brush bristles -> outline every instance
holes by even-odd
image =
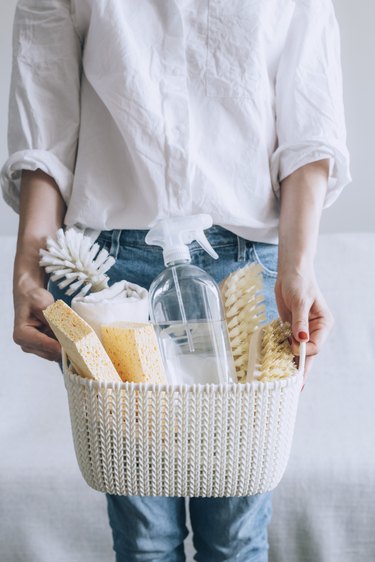
[[[263,329],[262,341],[259,360],[258,371],[255,378],[264,382],[273,380],[286,378],[297,373],[297,368],[294,361],[294,357],[288,339],[291,334],[291,328],[289,323],[277,319],[266,325]]]
[[[257,264],[251,264],[236,271],[227,277],[222,284],[221,288],[231,348],[238,382],[243,383],[253,380],[259,380],[263,382],[286,378],[297,373],[297,368],[288,338],[291,334],[290,324],[277,319],[264,326],[266,319],[264,299],[262,295],[263,287],[262,267]],[[249,363],[249,343],[252,337],[254,342],[258,341],[253,351],[255,355]],[[253,364],[254,372],[248,373],[248,364]]]
[[[50,237],[47,238],[47,249],[41,249],[39,265],[45,268],[52,281],[57,283],[58,287],[70,296],[80,289],[79,295],[83,296],[89,292],[97,292],[108,287],[108,276],[106,272],[114,265],[115,260],[106,249],[100,249],[99,245],[91,241],[90,237],[77,227],[70,227],[65,230],[59,229],[56,235],[56,240]]]
[[[257,264],[251,264],[234,272],[225,279],[221,287],[228,330],[230,343],[238,382],[243,380],[246,376],[248,361],[249,346],[248,344],[250,335],[262,325],[266,319],[264,300],[261,294],[262,288],[262,267]]]

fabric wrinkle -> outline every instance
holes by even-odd
[[[281,180],[299,167],[326,157],[332,161],[325,207],[331,204],[351,178],[344,123],[339,34],[332,1],[248,0],[206,0],[169,0],[162,4],[156,0],[143,3],[118,0],[53,0],[42,4],[36,0],[25,0],[19,4],[15,15],[13,74],[11,85],[9,144],[10,157],[2,168],[1,183],[5,201],[18,211],[20,170],[39,167],[55,179],[67,205],[66,226],[80,223],[97,230],[150,228],[156,221],[169,216],[208,212],[216,223],[249,240],[277,244],[279,219],[277,200]]]

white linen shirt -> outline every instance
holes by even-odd
[[[348,153],[346,149],[338,27],[331,0],[56,0],[20,0],[16,10],[13,45],[14,50],[9,122],[9,157],[2,170],[2,187],[5,200],[18,211],[21,169],[34,170],[39,168],[54,178],[67,205],[66,225],[76,224],[97,230],[150,228],[159,218],[206,211],[216,223],[250,240],[277,243],[279,213],[278,194],[280,181],[304,164],[330,157],[330,180],[325,206],[330,205],[350,178]]]

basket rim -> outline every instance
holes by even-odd
[[[138,383],[126,381],[99,381],[87,378],[77,374],[68,369],[63,370],[64,379],[75,385],[87,387],[91,389],[120,390],[140,390],[145,391],[145,390],[165,392],[193,392],[207,390],[211,389],[215,392],[231,391],[240,389],[239,392],[245,392],[251,389],[256,390],[274,390],[278,388],[284,388],[293,386],[302,381],[303,373],[300,369],[294,374],[282,379],[276,379],[272,381],[265,381],[255,380],[251,382],[241,383],[215,384],[216,383],[196,384],[180,384],[176,385],[151,383]]]

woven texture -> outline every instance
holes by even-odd
[[[162,496],[190,496],[217,497],[251,495],[268,491],[276,487],[283,475],[289,456],[303,374],[271,382],[257,382],[243,384],[175,386],[126,383],[105,383],[84,379],[65,369],[64,377],[68,395],[75,450],[81,471],[88,485],[98,491],[121,495]]]

